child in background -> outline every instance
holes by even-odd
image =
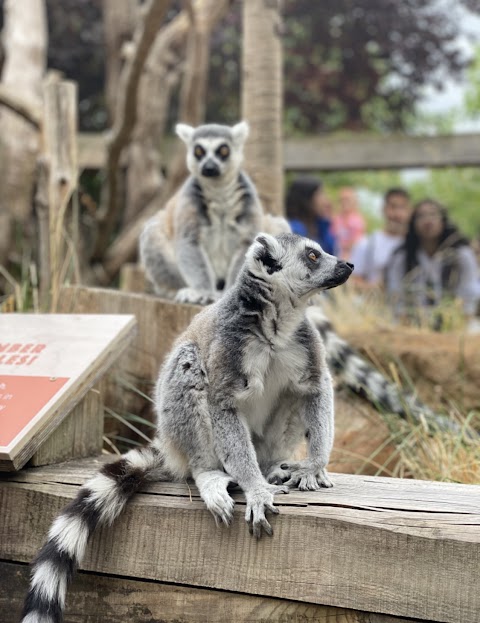
[[[364,236],[366,228],[365,220],[359,209],[358,204],[357,196],[353,188],[345,187],[340,190],[339,197],[339,213],[333,217],[333,233],[337,240],[339,251],[339,255],[342,259],[349,260],[353,246]]]

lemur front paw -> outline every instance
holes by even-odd
[[[210,491],[208,495],[203,496],[208,509],[212,513],[217,527],[219,526],[222,521],[227,527],[231,524],[233,516],[234,502],[228,493],[224,488],[219,487],[215,490]]]
[[[328,474],[325,467],[319,467],[318,465],[312,464],[308,459],[304,462],[301,462],[298,468],[293,470],[292,471],[290,478],[285,484],[290,487],[296,487],[300,490],[320,490],[322,487],[327,488],[333,487],[333,483]]]
[[[270,483],[276,485],[280,485],[284,483],[290,479],[293,471],[300,468],[300,464],[295,462],[281,461],[270,468],[266,475],[266,480]]]
[[[202,306],[210,304],[217,301],[221,294],[213,291],[185,287],[177,291],[175,298],[175,302],[187,304],[202,305]]]
[[[288,493],[288,487],[266,484],[266,485],[249,491],[245,493],[247,505],[245,518],[249,526],[250,533],[257,538],[261,538],[263,530],[269,536],[273,535],[273,529],[267,520],[265,514],[267,510],[274,514],[279,514],[279,509],[273,505],[273,496],[278,493]]]

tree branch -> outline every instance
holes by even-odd
[[[98,259],[102,256],[118,218],[117,202],[118,182],[118,171],[121,153],[123,149],[128,143],[137,118],[137,94],[140,79],[145,62],[170,4],[170,0],[151,0],[144,13],[142,21],[136,31],[134,39],[134,50],[121,75],[120,94],[113,128],[107,143],[107,155],[106,178],[103,190],[102,205],[99,215],[99,229],[93,257]]]
[[[18,97],[12,93],[11,89],[0,84],[0,104],[8,108],[12,111],[17,114],[32,125],[37,129],[41,128],[42,118],[42,111],[33,106],[29,102]]]
[[[201,35],[192,32],[187,53],[187,69],[182,87],[179,117],[182,121],[196,125],[204,120],[205,110],[205,95],[208,72],[208,51],[211,32],[223,15],[228,5],[228,0],[196,0],[191,6],[194,16],[194,23]],[[176,153],[169,171],[169,176],[160,194],[140,212],[136,221],[121,233],[108,249],[105,255],[105,283],[120,270],[121,266],[135,255],[140,234],[147,220],[161,208],[176,189],[186,173],[183,146]],[[187,35],[189,23],[188,13],[185,9],[165,30],[160,36],[164,38],[165,51]]]

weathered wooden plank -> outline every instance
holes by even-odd
[[[152,296],[109,289],[70,286],[62,288],[61,306],[64,313],[132,314],[136,317],[138,329],[137,337],[122,359],[122,368],[128,371],[137,378],[151,381],[156,379],[159,367],[164,357],[170,350],[176,337],[187,327],[193,317],[201,308],[194,306],[178,304]]]
[[[60,304],[63,313],[124,313],[136,315],[138,331],[135,339],[109,375],[109,382],[105,390],[105,404],[118,412],[130,412],[139,413],[145,404],[136,391],[151,395],[152,384],[156,380],[160,366],[165,356],[170,350],[175,339],[188,325],[193,317],[201,308],[189,305],[179,305],[154,296],[108,289],[80,287],[63,287]]]
[[[104,411],[100,391],[96,389],[91,389],[80,402],[45,441],[31,458],[30,465],[35,466],[47,465],[75,458],[94,456],[100,454],[103,446],[103,438]]]
[[[478,166],[480,162],[480,133],[437,136],[410,136],[397,134],[384,136],[363,134],[343,136],[329,135],[298,139],[287,139],[284,143],[284,169],[288,171],[331,170],[358,170],[415,167]],[[81,168],[102,168],[106,160],[106,142],[104,136],[99,134],[79,134],[79,159]],[[171,142],[167,141],[163,156],[168,157]]]
[[[257,542],[252,539],[245,524],[243,496],[238,494],[233,525],[229,528],[217,528],[208,512],[193,492],[191,497],[155,493],[157,485],[136,496],[113,529],[100,531],[93,539],[82,568],[97,572],[267,596],[435,621],[477,623],[480,601],[476,580],[480,555],[480,487],[462,486],[453,485],[336,475],[336,488],[315,493],[294,492],[277,500],[281,505],[281,514],[272,519],[275,535]],[[0,480],[0,559],[24,562],[31,559],[40,545],[54,515],[77,491],[79,485],[63,484],[58,480],[72,481],[75,474],[55,478],[51,468],[42,468],[46,483],[14,482],[19,474]],[[404,496],[411,498],[406,510],[389,508],[399,506]]]
[[[49,264],[50,275],[47,287],[50,291],[50,311],[57,311],[60,285],[64,279],[63,265],[68,254],[63,230],[68,204],[77,185],[78,171],[77,142],[77,84],[71,81],[48,81],[44,84],[43,95],[44,104],[42,132],[43,156],[48,165],[47,184],[49,236],[49,248],[41,262]],[[45,253],[44,241],[41,241],[41,248]],[[43,283],[41,290],[45,291],[46,287]]]
[[[335,488],[322,490],[321,495],[316,492],[300,492],[293,490],[286,496],[277,497],[277,503],[291,505],[297,504],[301,506],[314,505],[368,509],[380,512],[392,510],[450,514],[454,520],[461,517],[463,522],[470,516],[476,522],[480,514],[480,486],[417,480],[343,474],[333,474]],[[105,463],[112,460],[112,455],[70,461],[55,465],[48,465],[38,469],[24,469],[14,474],[5,474],[3,481],[34,484],[49,483],[58,483],[80,485],[95,474]],[[198,491],[193,483],[158,482],[150,484],[141,491],[164,496],[177,496],[187,498],[199,498]]]
[[[236,623],[415,623],[413,620],[319,605],[198,588],[168,585],[149,581],[137,581],[133,579],[102,576],[90,573],[80,573],[68,595],[66,613],[66,620],[70,623],[117,623],[124,620],[133,623],[222,623],[229,621]],[[0,609],[2,623],[18,623],[24,598],[28,586],[29,568],[24,564],[0,562]]]
[[[436,136],[410,136],[397,134],[382,136],[360,134],[352,136],[321,136],[305,139],[291,139],[285,143],[285,169],[294,171],[315,170],[331,171],[344,170],[391,169],[414,167],[478,166],[480,162],[480,134],[471,134]]]
[[[107,154],[106,137],[100,133],[78,133],[78,163],[80,169],[100,169],[105,166]]]

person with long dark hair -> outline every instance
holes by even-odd
[[[435,328],[441,328],[441,317],[437,313],[441,303],[446,300],[461,299],[465,316],[470,317],[474,315],[478,300],[476,281],[478,277],[478,267],[474,253],[467,240],[450,220],[444,206],[432,199],[423,199],[414,207],[404,244],[394,252],[386,272],[386,290],[392,301],[397,316],[412,320],[416,320],[426,313],[431,319]]]
[[[301,177],[295,179],[289,187],[286,200],[286,215],[293,232],[311,239],[319,243],[325,252],[336,256],[338,250],[335,238],[332,232],[331,221],[329,212],[331,208],[328,198],[323,191],[322,182],[314,177]]]

